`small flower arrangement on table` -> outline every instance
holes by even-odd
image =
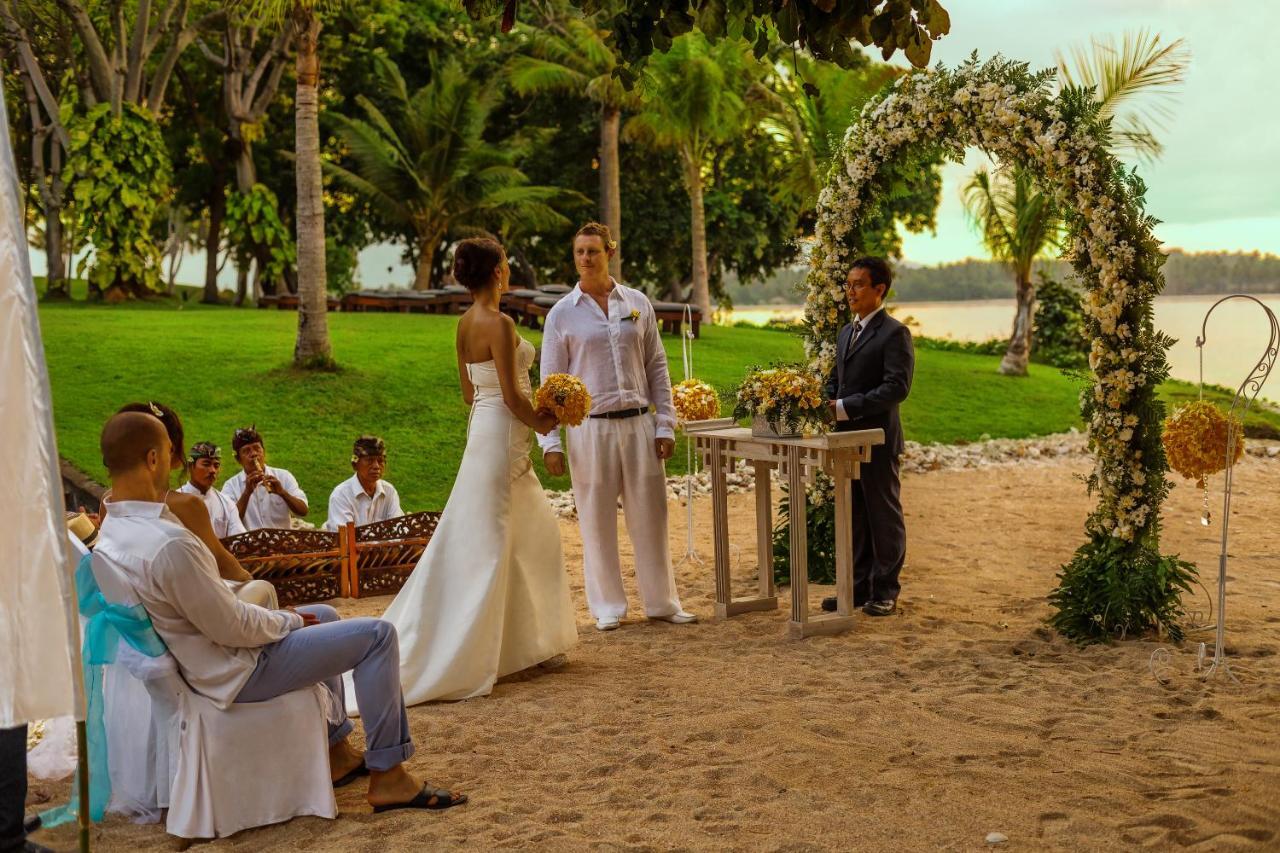
[[[752,367],[738,389],[734,417],[739,418],[749,416],[753,418],[752,430],[754,435],[779,437],[798,436],[807,429],[818,432],[826,432],[828,409],[822,382],[813,372],[801,366],[784,364],[766,368]]]
[[[551,410],[561,424],[569,426],[578,426],[584,421],[591,407],[591,396],[581,378],[565,373],[555,373],[546,377],[537,389],[534,402],[535,408]]]
[[[1242,424],[1238,419],[1227,415],[1211,403],[1202,400],[1185,404],[1177,408],[1164,422],[1162,441],[1170,468],[1188,479],[1195,479],[1198,488],[1206,488],[1206,478],[1224,469],[1227,463],[1228,431],[1232,437],[1231,464],[1240,460],[1244,450],[1244,438]]]
[[[721,407],[719,396],[711,385],[701,380],[690,378],[675,385],[672,389],[673,403],[680,422],[693,422],[714,419],[720,416]]]

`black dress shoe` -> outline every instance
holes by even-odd
[[[836,612],[838,605],[838,600],[837,596],[829,596],[824,598],[821,603],[821,609],[825,612],[831,613]],[[854,602],[854,609],[862,608],[867,600],[855,597]]]
[[[896,610],[896,600],[891,599],[889,600],[875,600],[867,602],[862,609],[865,615],[879,617],[892,615]]]

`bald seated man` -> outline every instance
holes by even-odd
[[[376,812],[407,808],[440,810],[464,803],[468,797],[422,784],[402,766],[414,751],[400,689],[398,640],[393,625],[371,617],[340,620],[331,606],[315,605],[289,610],[270,610],[237,600],[220,578],[211,551],[166,507],[171,446],[161,421],[149,414],[128,411],[109,418],[101,434],[101,453],[112,482],[112,493],[95,552],[130,584],[190,686],[223,708],[235,703],[264,701],[323,682],[337,695],[340,707],[346,706],[341,674],[352,670],[357,703],[366,729],[366,751],[361,755],[347,741],[354,724],[348,718],[330,726],[329,758],[336,787],[369,775],[368,800]]]

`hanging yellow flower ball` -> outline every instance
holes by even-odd
[[[586,417],[591,407],[591,396],[581,378],[560,372],[547,376],[537,390],[535,397],[535,408],[545,408],[553,411],[558,421],[566,426],[579,426]]]
[[[1243,428],[1239,420],[1226,414],[1209,402],[1197,401],[1181,405],[1166,420],[1163,427],[1162,441],[1170,468],[1187,478],[1194,478],[1199,488],[1205,488],[1205,478],[1226,468],[1228,428],[1232,424],[1234,439],[1232,457],[1233,464],[1242,457],[1244,446]]]
[[[721,409],[719,396],[709,384],[701,380],[690,378],[677,384],[672,388],[673,403],[680,421],[687,422],[707,420],[719,417]]]

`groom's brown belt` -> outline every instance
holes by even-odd
[[[646,414],[650,410],[646,407],[644,408],[638,408],[591,414],[588,416],[592,418],[617,419],[629,418]]]

